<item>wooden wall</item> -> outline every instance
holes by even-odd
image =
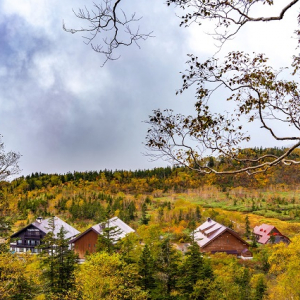
[[[80,259],[84,259],[86,252],[93,253],[96,251],[96,245],[98,236],[99,235],[92,230],[90,231],[89,231],[74,242],[74,252],[78,254]]]
[[[239,239],[228,231],[226,231],[223,233],[218,237],[206,246],[205,246],[200,249],[204,252],[218,252],[233,251],[237,250],[239,256],[244,249],[248,249],[248,244],[244,243]]]

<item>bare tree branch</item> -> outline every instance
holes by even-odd
[[[141,18],[137,18],[135,13],[128,17],[128,15],[119,7],[121,0],[114,1],[112,0],[103,0],[100,5],[94,3],[94,9],[90,10],[86,7],[74,13],[77,18],[87,21],[88,25],[87,27],[83,27],[79,29],[68,29],[63,21],[63,29],[67,32],[73,33],[83,32],[88,34],[83,36],[86,44],[91,46],[92,49],[97,52],[104,55],[105,59],[103,66],[109,60],[116,60],[121,56],[114,53],[116,49],[122,46],[128,46],[135,44],[140,47],[138,43],[141,40],[145,40],[151,36],[152,32],[148,33],[140,33],[139,27],[132,29],[130,24],[139,22]],[[96,38],[100,35],[100,40]]]
[[[210,0],[206,1],[200,0],[167,0],[167,5],[173,4],[188,12],[181,16],[182,21],[181,21],[180,26],[189,26],[194,23],[200,24],[205,20],[212,20],[216,22],[216,27],[215,32],[210,34],[214,36],[214,38],[220,42],[220,48],[224,43],[224,42],[234,36],[240,29],[244,25],[249,22],[264,22],[277,21],[282,19],[288,10],[290,10],[293,6],[299,2],[299,0],[295,0],[291,1],[281,9],[278,15],[268,17],[264,16],[254,17],[252,14],[255,9],[259,8],[259,5],[267,5],[271,6],[275,4],[273,0]]]
[[[151,126],[146,137],[146,146],[148,150],[155,151],[147,154],[152,158],[163,158],[204,173],[227,174],[235,174],[245,172],[251,174],[265,171],[269,168],[281,163],[288,164],[300,164],[300,160],[292,160],[289,156],[300,144],[300,135],[290,135],[282,136],[276,132],[276,122],[282,127],[285,123],[287,127],[286,133],[292,132],[290,128],[294,128],[295,133],[300,129],[300,100],[298,84],[293,81],[284,80],[279,78],[280,71],[273,70],[267,63],[267,58],[261,54],[256,55],[252,58],[247,54],[236,51],[228,54],[223,64],[219,64],[218,59],[212,58],[200,64],[197,57],[189,54],[188,68],[182,76],[183,86],[177,93],[181,93],[195,84],[197,99],[196,106],[196,116],[185,116],[180,114],[174,115],[171,110],[161,111],[157,109],[147,122]],[[243,129],[242,123],[243,118],[251,122],[258,120],[263,128],[277,141],[289,141],[293,144],[281,156],[266,155],[256,158],[241,155],[241,144],[250,140],[250,136]],[[232,92],[231,96],[224,100],[235,102],[235,110],[230,113],[216,114],[211,111],[213,96],[218,88],[226,89]],[[218,157],[226,157],[239,164],[237,168],[230,170],[221,170],[209,167],[207,157],[212,154]]]
[[[6,179],[10,176],[18,174],[20,171],[18,164],[19,158],[22,156],[18,153],[12,152],[13,151],[5,152],[4,142],[1,142],[1,135],[0,137],[0,181],[2,181]]]

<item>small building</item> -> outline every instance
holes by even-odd
[[[266,224],[261,224],[263,225],[255,226],[255,227],[253,231],[254,234],[258,243],[262,244],[273,243],[278,243],[283,242],[287,244],[291,243],[290,242],[290,239],[279,232],[279,231],[275,226]]]
[[[93,253],[96,251],[96,247],[98,236],[103,233],[103,228],[108,227],[110,228],[115,227],[119,233],[114,237],[115,242],[116,241],[123,238],[128,234],[135,231],[129,226],[117,217],[112,217],[114,218],[109,219],[107,223],[100,223],[91,227],[81,234],[70,241],[73,247],[75,253],[77,253],[80,259],[84,259],[86,253]]]
[[[54,233],[55,237],[58,234],[62,226],[66,232],[65,238],[68,239],[72,238],[79,234],[80,232],[68,224],[57,217],[47,218],[49,219],[43,219],[39,217],[36,221],[15,233],[10,238],[14,241],[10,243],[10,250],[14,252],[26,252],[31,251],[32,253],[36,253],[40,252],[40,249],[36,247],[42,244],[42,240],[47,233],[50,232],[49,224],[49,220],[53,218],[54,220]]]
[[[199,226],[194,232],[194,237],[196,241],[200,247],[202,252],[208,252],[213,253],[222,252],[240,257],[244,259],[252,259],[252,254],[249,250],[249,244],[245,241],[233,230],[215,221],[210,218],[208,218],[206,222]]]

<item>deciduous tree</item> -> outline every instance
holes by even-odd
[[[81,300],[117,300],[121,299],[144,300],[148,299],[148,294],[137,285],[137,279],[138,275],[136,267],[132,264],[128,264],[121,259],[119,255],[115,253],[111,254],[104,252],[92,254],[90,255],[85,263],[81,265],[80,269],[76,274],[76,289],[81,296]]]
[[[202,173],[229,174],[236,174],[245,172],[249,174],[263,172],[279,164],[291,165],[300,163],[300,157],[292,158],[291,154],[300,146],[299,99],[299,87],[297,81],[285,79],[282,75],[283,68],[278,70],[269,65],[267,56],[260,54],[249,54],[238,51],[232,51],[223,59],[216,54],[204,61],[200,61],[196,55],[188,54],[187,69],[182,73],[183,87],[177,91],[181,93],[193,86],[196,87],[195,115],[176,114],[171,109],[163,110],[157,108],[147,122],[150,126],[146,138],[146,146],[149,150],[148,154],[155,159],[160,158],[182,165]],[[219,43],[220,48],[226,41],[234,36],[238,36],[246,24],[264,22],[278,22],[286,16],[287,12],[296,8],[300,0],[290,0],[284,3],[274,0],[232,0],[228,1],[212,0],[167,0],[167,5],[171,7],[175,6],[182,14],[179,25],[186,28],[195,24],[206,26],[208,20],[216,25],[211,34]],[[103,0],[98,4],[94,4],[94,9],[83,8],[74,14],[89,25],[80,29],[64,29],[72,33],[85,32],[87,42],[96,51],[104,55],[105,61],[118,58],[112,54],[120,46],[128,46],[151,35],[134,31],[128,26],[137,20],[134,13],[130,18],[128,13],[120,8],[125,0]],[[289,142],[290,146],[287,147],[282,155],[267,154],[256,157],[249,154],[243,155],[239,149],[252,138],[247,131],[247,124],[257,120],[263,133],[271,136],[277,144]],[[234,102],[234,108],[224,113],[214,113],[214,99],[221,101],[218,91],[225,95],[222,100]],[[300,55],[294,55],[291,72],[295,75],[300,69]],[[276,6],[279,12],[272,15],[267,14],[260,8],[264,5],[270,8]],[[232,167],[225,169],[219,167],[219,162],[225,159],[232,161]],[[120,39],[121,27],[125,28],[128,40]],[[286,127],[285,134],[281,134],[278,129]],[[299,38],[300,30],[295,27],[295,33]],[[100,41],[94,42],[100,34]]]
[[[4,143],[2,142],[2,138],[0,135],[0,181],[7,179],[10,176],[18,174],[20,170],[18,163],[21,155],[18,153],[12,151],[6,152],[5,149]]]

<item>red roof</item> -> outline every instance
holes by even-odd
[[[269,241],[270,237],[276,235],[283,236],[278,230],[275,226],[266,224],[261,224],[263,225],[257,226],[253,229],[254,234],[261,236],[260,237],[258,240],[258,242],[262,244],[266,244]],[[278,232],[270,232],[275,229]]]

